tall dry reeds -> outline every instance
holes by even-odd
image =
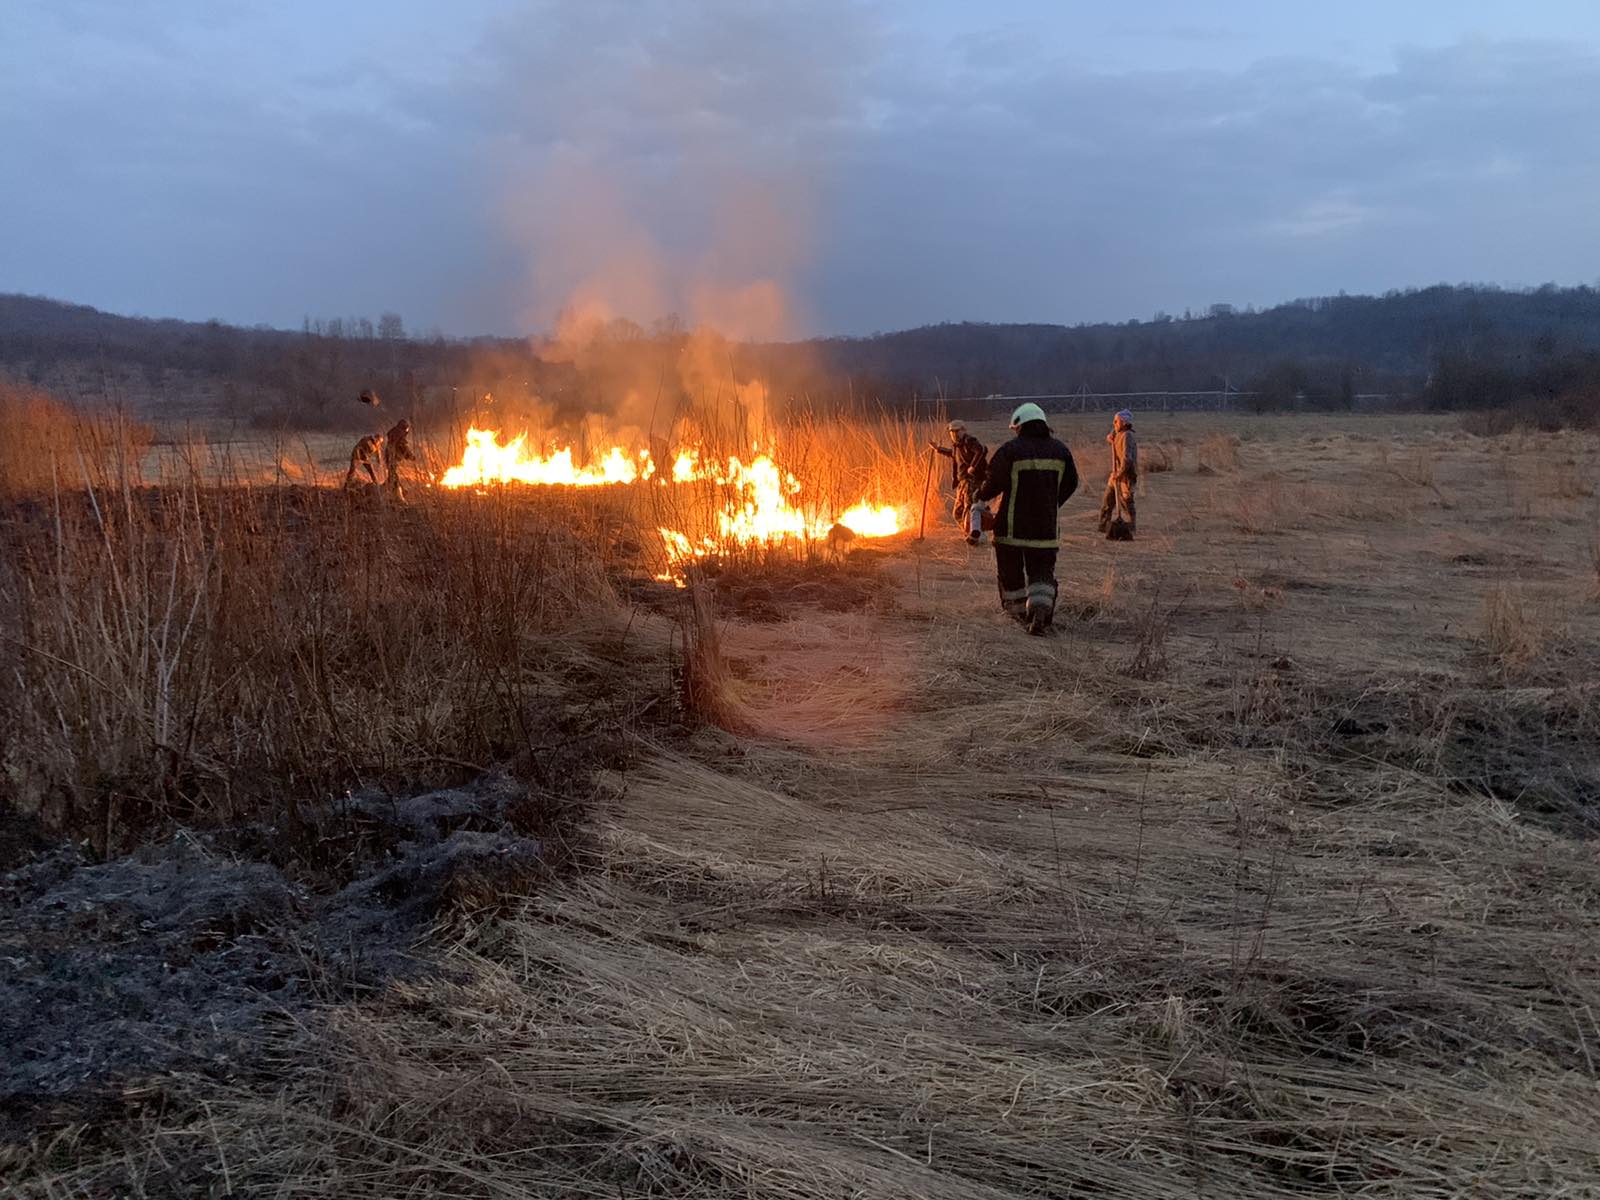
[[[72,458],[25,480],[25,495],[0,511],[0,743],[6,747],[0,797],[54,828],[87,835],[111,849],[151,822],[267,815],[287,804],[367,786],[420,787],[461,777],[512,756],[541,765],[551,744],[566,744],[568,711],[616,689],[620,680],[581,662],[580,645],[611,625],[614,573],[659,560],[655,526],[711,530],[726,489],[717,484],[581,490],[496,488],[479,493],[419,490],[410,506],[385,503],[372,491],[286,485],[293,475],[201,446],[174,444],[164,456],[162,486],[142,486],[136,456],[67,422],[55,428]],[[920,485],[917,431],[906,421],[840,422],[802,417],[784,428],[781,462],[803,482],[802,502],[826,519],[861,499],[905,504]],[[725,547],[724,566],[823,550],[805,539],[773,547]],[[715,626],[709,616],[687,622],[691,662],[716,666]],[[701,711],[723,691],[697,676],[687,709]],[[272,460],[316,462],[308,447],[279,445]],[[565,688],[590,669],[603,686]]]
[[[270,817],[296,802],[366,786],[427,786],[517,755],[543,769],[550,747],[567,743],[575,701],[552,683],[603,671],[581,659],[583,639],[611,613],[602,505],[588,496],[437,495],[409,508],[319,488],[211,488],[197,478],[177,488],[101,490],[90,473],[48,497],[10,505],[0,523],[0,744],[5,747],[3,798],[50,827],[92,837],[105,850],[153,820]]]
[[[87,474],[102,488],[114,487],[136,472],[139,458],[149,439],[149,431],[119,411],[77,409],[36,388],[0,380],[0,499],[51,491],[60,479],[75,480]]]

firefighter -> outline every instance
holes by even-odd
[[[372,484],[377,485],[378,479],[373,464],[384,464],[384,434],[371,434],[363,437],[355,445],[351,453],[349,467],[344,482],[347,487],[359,482],[357,475],[358,469],[364,470]]]
[[[409,420],[401,419],[384,436],[384,461],[386,468],[385,485],[394,497],[403,501],[404,497],[399,474],[399,464],[403,461],[415,461],[416,456],[409,443],[411,428]]]
[[[1111,468],[1100,507],[1099,527],[1102,534],[1110,531],[1114,515],[1124,514],[1128,532],[1131,536],[1136,526],[1136,512],[1134,494],[1138,473],[1137,439],[1133,427],[1133,414],[1127,409],[1117,412],[1113,419],[1113,429],[1106,439],[1111,448]]]
[[[979,545],[982,540],[984,506],[975,502],[975,495],[984,482],[987,472],[987,449],[980,441],[968,433],[964,421],[954,420],[949,422],[947,430],[951,444],[944,447],[930,440],[929,447],[951,460],[951,484],[955,497],[952,512],[957,522],[967,527],[966,539],[969,545]]]
[[[998,585],[1003,610],[1023,623],[1030,634],[1043,635],[1052,623],[1057,592],[1054,573],[1059,545],[1058,510],[1078,487],[1078,473],[1069,447],[1052,436],[1043,410],[1035,403],[1026,403],[1015,409],[1010,424],[1016,436],[996,450],[988,465],[987,479],[974,497],[980,503],[998,499],[993,527]]]

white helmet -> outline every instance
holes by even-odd
[[[1035,403],[1029,402],[1021,405],[1012,413],[1010,424],[1011,429],[1019,429],[1025,424],[1031,421],[1047,421],[1046,415],[1040,406]]]
[[[954,433],[963,433],[967,430],[966,422],[959,420],[950,420],[947,426],[947,432]]]

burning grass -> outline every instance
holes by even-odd
[[[748,434],[684,419],[668,439],[602,434],[585,459],[576,458],[572,446],[544,437],[469,429],[461,463],[443,472],[439,483],[448,488],[535,485],[562,487],[633,487],[638,504],[652,514],[666,568],[659,577],[681,580],[691,565],[789,549],[809,554],[813,547],[852,539],[889,537],[909,527],[919,454],[910,424],[886,416],[876,424],[798,416]]]

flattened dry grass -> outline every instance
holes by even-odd
[[[1157,682],[1123,676],[1113,639],[1019,643],[1008,692],[974,708],[967,685],[1012,632],[999,625],[958,640],[941,628],[883,638],[883,657],[910,652],[908,693],[886,692],[869,742],[819,750],[806,740],[698,731],[688,742],[642,745],[635,765],[608,776],[591,869],[531,896],[507,919],[459,924],[444,937],[439,980],[399,987],[363,1008],[330,1012],[314,1031],[318,1057],[283,1080],[207,1096],[206,1110],[139,1134],[147,1188],[216,1185],[300,1195],[859,1196],[1285,1196],[1349,1192],[1375,1196],[1551,1195],[1594,1176],[1599,995],[1594,847],[1523,823],[1510,801],[1480,792],[1447,752],[1456,729],[1483,739],[1503,692],[1413,700],[1415,681],[1300,680],[1287,668],[1210,684],[1185,665]],[[774,681],[808,661],[842,629],[803,622],[762,626]],[[121,1178],[129,1159],[86,1154],[69,1166],[59,1153],[49,1184],[60,1194]],[[1590,706],[1543,693],[1525,702],[1581,722]],[[838,701],[865,709],[866,695],[841,682]]]

